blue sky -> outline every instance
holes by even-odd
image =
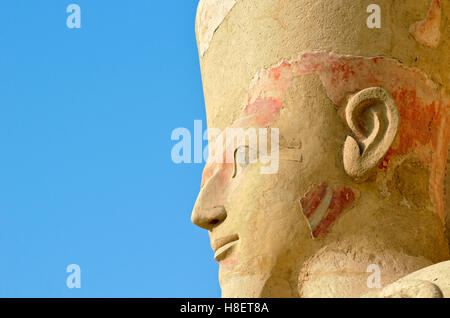
[[[200,186],[202,164],[173,164],[171,157],[171,132],[178,127],[193,129],[195,119],[205,120],[204,105],[194,28],[195,11],[198,1],[188,0],[164,1],[48,0],[44,1],[6,0],[0,2],[0,203],[0,297],[220,297],[217,275],[217,265],[212,258],[207,232],[197,228],[190,222],[190,214]],[[81,6],[82,29],[68,29],[66,8],[71,2]],[[81,289],[69,289],[66,285],[66,266],[77,263],[81,268]]]

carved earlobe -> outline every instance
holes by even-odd
[[[379,87],[374,87],[360,91],[349,99],[345,112],[346,121],[354,136],[348,136],[345,142],[343,156],[344,168],[347,174],[356,179],[361,181],[368,177],[371,170],[377,166],[387,153],[397,135],[399,123],[399,113],[395,101],[387,91]]]

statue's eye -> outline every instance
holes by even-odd
[[[251,150],[248,146],[241,146],[236,149],[235,154],[235,171],[233,177],[235,177],[241,173],[241,171],[245,169],[253,160],[256,155]]]

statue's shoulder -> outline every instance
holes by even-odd
[[[384,288],[375,294],[369,295],[367,296],[387,298],[450,298],[450,261],[439,263],[422,269],[406,276]]]
[[[420,280],[427,281],[439,287],[443,294],[444,298],[450,298],[450,260],[445,262],[439,263],[422,269],[407,276],[400,280]]]

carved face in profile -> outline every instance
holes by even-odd
[[[374,239],[373,245],[406,248],[405,238],[411,233],[411,227],[425,222],[431,231],[439,232],[444,218],[443,191],[449,132],[446,122],[450,103],[445,93],[422,72],[387,57],[366,58],[357,56],[345,56],[323,51],[299,54],[295,59],[282,61],[260,70],[248,84],[245,101],[225,125],[221,122],[222,133],[210,137],[210,158],[204,170],[201,190],[192,214],[192,222],[209,231],[212,248],[220,265],[220,281],[224,297],[298,297],[297,285],[299,273],[309,260],[325,247],[339,243],[357,246],[361,241]],[[415,244],[430,258],[438,258],[424,241]],[[409,214],[408,210],[420,211],[411,214],[411,220],[395,226],[388,225]],[[231,128],[239,133],[230,139],[224,131]],[[218,128],[213,115],[208,128]],[[382,209],[393,211],[387,215],[379,214]],[[261,153],[265,141],[269,147]],[[267,154],[276,154],[265,161]],[[403,204],[404,209],[394,207]]]

